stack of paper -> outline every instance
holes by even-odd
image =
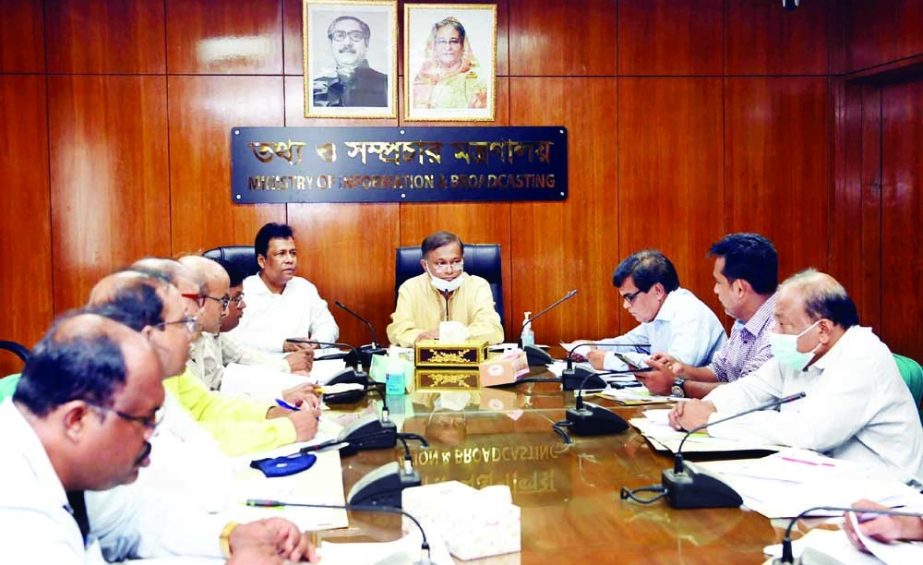
[[[314,361],[311,373],[307,376],[281,372],[262,366],[248,366],[232,363],[225,367],[220,390],[224,394],[249,398],[256,401],[272,403],[275,398],[280,398],[282,390],[307,383],[324,383],[346,366],[343,359]]]
[[[669,424],[667,416],[669,412],[667,408],[656,410],[646,410],[644,418],[635,418],[628,421],[643,435],[648,439],[655,450],[675,452],[686,435],[686,432],[673,429]],[[732,440],[709,437],[706,432],[699,432],[689,436],[683,445],[683,453],[692,453],[729,452],[764,450],[774,451],[783,448],[781,446],[742,440]]]

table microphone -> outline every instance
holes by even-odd
[[[246,499],[246,505],[252,507],[274,508],[279,507],[297,507],[327,509],[341,509],[366,512],[395,514],[405,516],[411,520],[419,530],[422,536],[421,553],[421,559],[414,564],[429,565],[431,561],[430,549],[425,532],[418,520],[409,513],[400,508],[384,506],[375,506],[348,504],[340,505],[334,505],[303,503],[296,503],[277,500],[265,499]]]
[[[801,392],[771,401],[715,421],[710,423],[706,422],[689,430],[681,441],[675,454],[673,469],[664,470],[662,474],[662,486],[671,508],[706,508],[739,507],[743,502],[739,494],[723,482],[711,476],[701,473],[697,473],[685,467],[682,454],[683,445],[691,434],[717,424],[726,422],[751,413],[776,407],[806,397],[806,392]]]
[[[561,377],[562,387],[564,391],[581,389],[587,387],[594,389],[602,389],[607,388],[607,384],[600,376],[608,373],[597,373],[594,371],[574,366],[573,354],[576,349],[583,346],[633,347],[650,347],[650,344],[637,344],[601,342],[584,342],[573,346],[568,351],[566,357],[567,366],[562,373]],[[632,371],[615,371],[607,374],[631,372]]]
[[[520,339],[520,345],[526,353],[529,366],[543,366],[553,362],[549,354],[540,348],[533,345],[523,347]],[[525,328],[533,323],[532,322],[555,308],[564,302],[572,298],[578,293],[578,289],[572,289],[561,298],[535,315],[531,316],[528,320],[524,321],[520,329],[520,335]]]
[[[800,563],[801,559],[794,559],[792,544],[791,532],[796,522],[810,513],[816,511],[851,512],[865,514],[890,515],[915,517],[923,519],[923,512],[918,512],[899,510],[887,508],[873,508],[855,507],[851,508],[828,506],[816,506],[803,511],[791,519],[782,542],[782,556],[772,561],[774,565]]]
[[[366,394],[366,388],[369,384],[369,378],[362,368],[359,358],[359,354],[356,348],[348,343],[340,342],[322,342],[310,339],[288,338],[288,342],[315,345],[322,347],[344,347],[350,349],[355,368],[349,367],[349,355],[346,360],[347,367],[329,379],[324,385],[345,384],[362,384],[362,390],[344,392],[333,395],[323,395],[326,403],[352,403],[361,400]]]
[[[593,436],[620,433],[628,429],[628,423],[618,415],[603,407],[592,403],[584,402],[583,397],[583,389],[587,380],[592,377],[598,378],[596,374],[590,373],[585,378],[575,393],[575,407],[566,410],[565,420],[554,424],[552,429],[564,437],[565,443],[570,443],[569,438],[560,428],[566,427],[571,429],[576,435],[586,435]]]
[[[348,313],[366,325],[371,335],[371,343],[368,345],[364,345],[359,348],[360,361],[362,365],[370,367],[372,356],[376,354],[383,354],[386,350],[378,346],[376,331],[370,321],[349,308],[339,301],[335,301],[335,305]]]

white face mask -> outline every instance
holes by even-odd
[[[799,371],[804,369],[807,364],[812,360],[817,350],[821,346],[820,342],[815,348],[808,352],[801,352],[797,350],[797,340],[817,325],[820,320],[818,320],[803,331],[797,335],[781,334],[770,331],[769,335],[770,347],[775,358],[782,364]]]
[[[447,280],[442,279],[430,274],[431,282],[432,286],[441,292],[452,292],[458,289],[461,285],[463,281],[463,277],[460,273],[455,279]]]

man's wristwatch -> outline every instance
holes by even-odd
[[[685,398],[686,394],[684,388],[685,379],[681,378],[676,378],[671,389],[671,395],[675,397],[681,398]]]

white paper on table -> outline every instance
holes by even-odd
[[[677,397],[653,395],[644,387],[634,387],[621,389],[609,388],[598,393],[602,396],[616,401],[621,403],[634,404],[655,404],[672,403],[678,401]]]
[[[313,364],[312,369],[309,376],[312,381],[319,384],[324,384],[346,367],[345,360],[341,359],[330,359],[328,360],[315,360]]]
[[[672,410],[668,408],[666,409],[649,409],[644,411],[644,415],[646,419],[654,423],[669,425],[669,414]]]
[[[864,553],[852,546],[845,534],[842,530],[814,529],[792,543],[793,557],[798,558],[804,556],[806,563],[825,563],[834,562],[861,565],[881,565],[875,557]],[[775,544],[764,547],[763,552],[772,559],[781,557],[782,551],[782,544]],[[808,560],[813,556],[815,560]],[[829,561],[822,559],[826,557]]]
[[[724,439],[709,437],[704,431],[689,436],[683,444],[683,453],[702,453],[740,451],[771,450],[783,449],[784,447],[758,442]],[[688,433],[676,430],[667,423],[646,418],[634,418],[628,421],[633,426],[649,440],[650,439],[656,450],[660,445],[667,451],[675,452]]]
[[[865,547],[876,557],[888,565],[907,565],[923,563],[923,543],[917,542],[902,542],[886,543],[875,540],[863,534],[859,528],[855,514],[850,511],[846,519],[850,520],[854,530]]]
[[[232,363],[225,367],[220,389],[222,393],[232,396],[243,397],[271,404],[275,398],[280,398],[282,390],[303,384],[316,382],[309,377],[276,371],[267,367],[255,365],[251,366]]]
[[[349,524],[346,511],[341,509],[322,509],[291,507],[263,508],[245,506],[246,499],[264,499],[288,502],[337,505],[345,505],[345,499],[339,450],[329,450],[315,453],[317,460],[311,468],[287,477],[266,478],[259,470],[249,468],[250,460],[294,454],[302,447],[322,442],[336,437],[343,427],[333,422],[321,419],[316,437],[310,441],[287,445],[270,451],[234,458],[235,471],[228,513],[234,521],[243,522],[276,516],[287,518],[304,530],[323,530],[347,527]]]
[[[403,537],[390,542],[368,543],[338,543],[322,541],[319,548],[321,562],[326,565],[335,564],[358,565],[402,565],[420,561],[422,556],[421,549],[422,537],[418,529],[414,528]],[[430,547],[430,562],[439,565],[455,565],[439,533],[433,527],[426,530],[427,541]]]

